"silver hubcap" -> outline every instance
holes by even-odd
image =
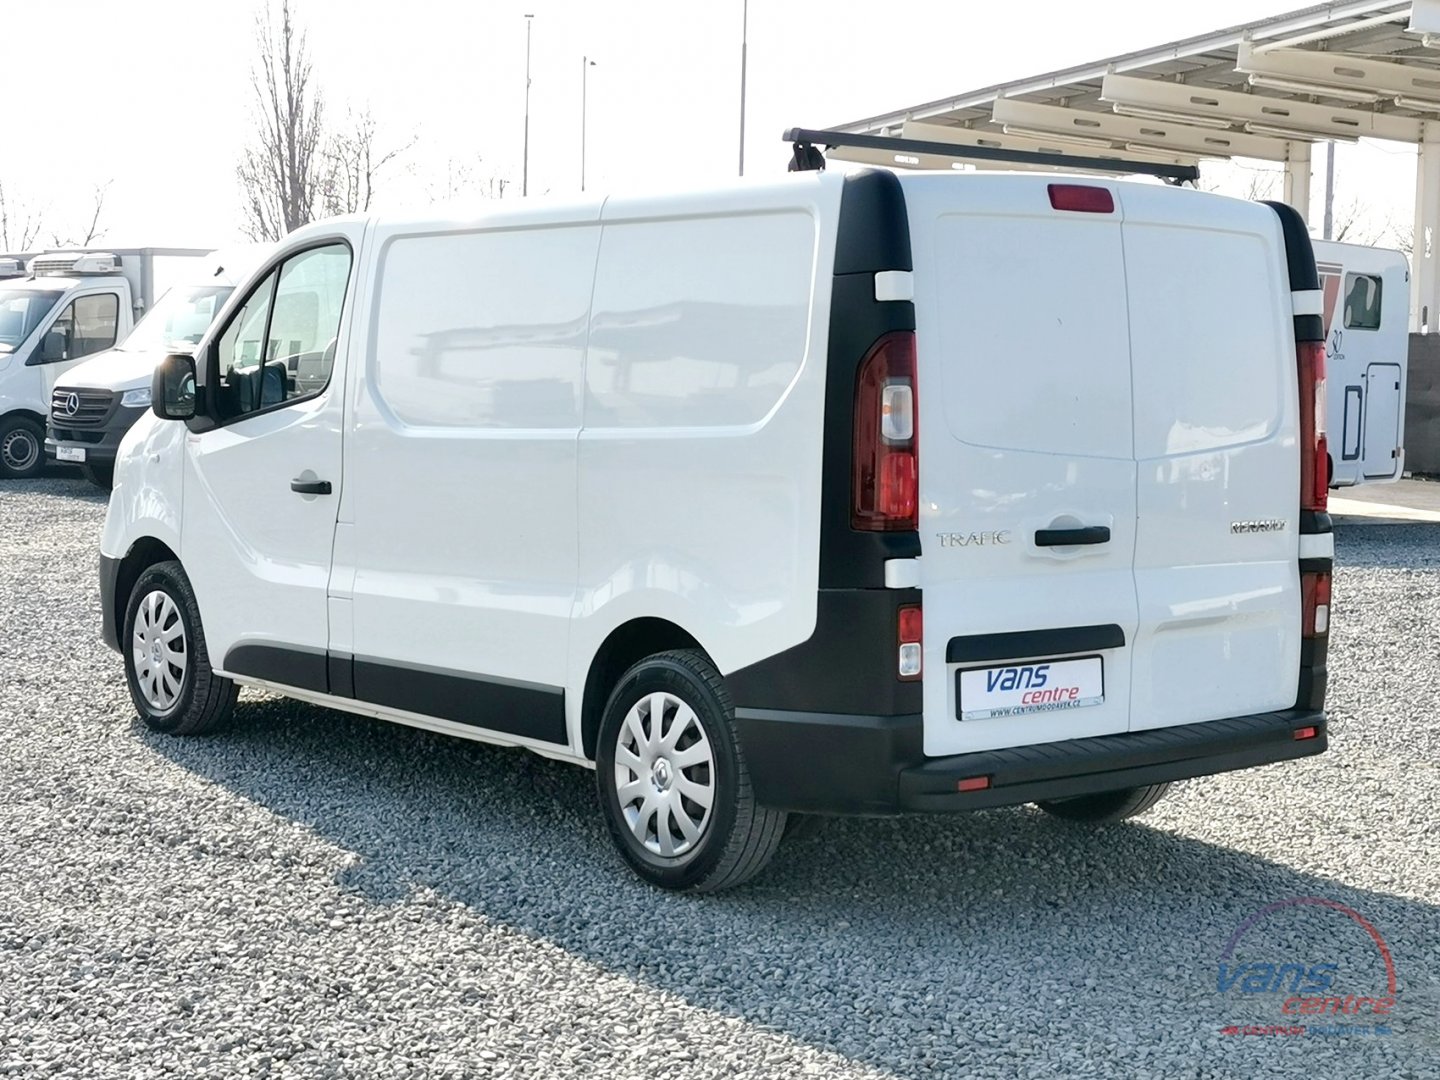
[[[24,471],[32,467],[38,459],[40,448],[38,441],[30,431],[19,429],[7,433],[0,447],[0,455],[6,466],[15,471]]]
[[[133,630],[133,655],[136,677],[143,696],[150,706],[161,713],[171,709],[178,700],[188,663],[188,650],[184,624],[177,606],[168,594],[157,589],[143,597],[137,610]]]
[[[614,781],[621,810],[635,838],[652,853],[667,857],[684,855],[700,840],[709,821],[715,793],[715,775],[712,748],[695,712],[684,701],[666,692],[654,692],[634,704],[625,717],[616,741]]]

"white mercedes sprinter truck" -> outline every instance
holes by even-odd
[[[1305,226],[1293,209],[1138,183],[1027,174],[819,173],[668,196],[496,204],[471,220],[336,219],[297,230],[235,294],[193,352],[168,356],[156,371],[153,408],[123,439],[101,549],[103,639],[122,654],[132,700],[147,725],[176,735],[210,731],[227,720],[241,685],[463,737],[525,748],[595,769],[599,809],[623,858],[646,880],[671,889],[716,890],[750,878],[775,854],[791,813],[887,815],[1036,803],[1062,818],[1107,822],[1144,811],[1176,780],[1319,754],[1328,745],[1324,708],[1332,544],[1326,506],[1322,299]]]
[[[1407,260],[1401,252],[1316,239],[1313,243],[1323,298],[1322,318],[1326,335],[1330,471],[1331,487],[1390,482],[1400,479],[1404,470],[1404,427],[1409,345],[1409,273]]]
[[[166,285],[169,275],[206,251],[197,249],[144,248],[39,253],[28,261],[25,276],[0,280],[0,479],[36,476],[44,465],[45,422],[58,377],[88,356],[110,349],[126,335]]]
[[[249,245],[212,253],[193,262],[179,282],[170,288],[117,346],[84,361],[60,377],[51,393],[45,455],[61,462],[77,464],[92,483],[108,489],[113,481],[114,458],[122,437],[150,405],[153,376],[157,363],[171,352],[194,349],[234,288],[268,250],[265,245]]]

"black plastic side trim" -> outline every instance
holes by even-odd
[[[223,668],[228,673],[261,679],[287,686],[323,693],[329,691],[327,655],[324,651],[289,645],[284,646],[251,644],[242,644],[232,647],[224,657]]]
[[[1302,509],[1299,514],[1298,530],[1300,534],[1308,535],[1329,533],[1333,532],[1333,522],[1328,512],[1307,510]]]
[[[1333,573],[1333,560],[1327,557],[1318,557],[1316,558],[1300,558],[1299,563],[1299,573]]]
[[[1316,342],[1325,340],[1323,321],[1320,315],[1293,315],[1294,337],[1297,342]]]
[[[348,653],[330,651],[327,655],[327,667],[329,692],[335,695],[350,698],[355,698],[354,667],[354,657]]]
[[[946,663],[966,663],[1000,660],[1010,660],[1120,648],[1125,645],[1125,634],[1118,624],[1100,625],[977,635],[951,638],[947,646]]]
[[[99,582],[102,619],[101,632],[102,641],[115,652],[120,652],[115,595],[122,560],[109,558],[101,555],[99,561]]]
[[[864,170],[846,176],[837,228],[837,241],[834,274],[869,273],[886,270],[913,270],[905,195],[899,179],[891,170]]]
[[[889,814],[896,813],[899,775],[905,764],[923,760],[923,723],[920,715],[879,717],[736,708],[735,722],[756,797],[763,805],[795,811],[824,811],[863,814]]]
[[[1301,662],[1297,690],[1296,709],[1323,709],[1328,685],[1328,636],[1301,640]]]
[[[405,666],[357,656],[353,662],[355,699],[498,732],[564,745],[567,741],[563,689],[448,671]]]
[[[1308,229],[1301,215],[1292,207],[1285,203],[1277,201],[1265,201],[1267,205],[1279,216],[1285,245],[1290,289],[1294,291],[1319,290],[1320,283]],[[1307,340],[1323,340],[1323,331],[1320,338]]]
[[[922,710],[922,684],[918,681],[900,681],[897,677],[897,610],[901,605],[921,603],[920,590],[821,590],[817,595],[816,629],[807,641],[726,676],[726,685],[737,708],[887,716],[918,713]]]
[[[299,647],[245,644],[232,648],[225,656],[224,670],[233,674],[258,678],[284,686],[338,696],[495,731],[563,745],[567,743],[563,688],[402,664]]]

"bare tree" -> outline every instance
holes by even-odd
[[[1199,189],[1214,193],[1231,195],[1251,201],[1271,200],[1277,198],[1280,185],[1281,174],[1275,170],[1246,168],[1244,177],[1231,176],[1223,180],[1215,181],[1213,172],[1203,175],[1199,185]]]
[[[29,250],[39,237],[41,229],[41,218],[38,212],[7,198],[3,182],[0,182],[0,250],[14,252],[24,252]]]
[[[319,89],[312,86],[312,67],[305,33],[296,27],[289,0],[281,0],[278,31],[268,2],[256,21],[257,56],[251,71],[256,128],[252,142],[245,150],[237,171],[243,194],[246,233],[255,241],[277,240],[315,218],[324,179],[323,99]]]
[[[380,172],[410,150],[418,139],[414,136],[407,142],[387,150],[376,149],[377,125],[368,108],[362,112],[349,114],[345,128],[330,138],[325,152],[326,168],[322,200],[325,212],[331,215],[365,212],[369,210],[376,191],[376,180]]]
[[[1334,209],[1332,216],[1332,239],[1337,242],[1343,242],[1365,246],[1378,245],[1392,229],[1389,223],[1376,221],[1367,213],[1366,208],[1358,199],[1352,199]]]
[[[68,234],[62,238],[62,234],[51,232],[52,243],[57,247],[67,247],[71,246],[84,248],[102,239],[105,231],[100,225],[101,218],[107,193],[114,180],[110,180],[101,185],[96,185],[93,191],[93,206],[89,222],[82,231],[74,234]]]
[[[428,196],[434,201],[447,201],[466,196],[474,195],[484,199],[504,199],[507,188],[512,187],[512,181],[497,174],[483,169],[483,159],[477,155],[472,162],[452,157],[447,159],[444,185],[432,184],[427,189]]]

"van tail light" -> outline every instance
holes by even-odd
[[[1300,398],[1301,454],[1301,510],[1324,512],[1328,505],[1328,450],[1326,432],[1326,382],[1324,341],[1297,343],[1297,352]]]
[[[852,527],[868,531],[912,531],[918,529],[918,405],[916,387],[915,337],[911,330],[886,334],[872,348],[861,365],[856,387],[854,421]]]
[[[1301,576],[1302,611],[1302,637],[1307,638],[1318,638],[1327,636],[1328,632],[1331,598],[1331,572],[1303,572]]]
[[[897,615],[898,659],[897,674],[900,679],[908,681],[920,678],[922,671],[922,657],[923,627],[922,608],[916,604],[899,607]]]

